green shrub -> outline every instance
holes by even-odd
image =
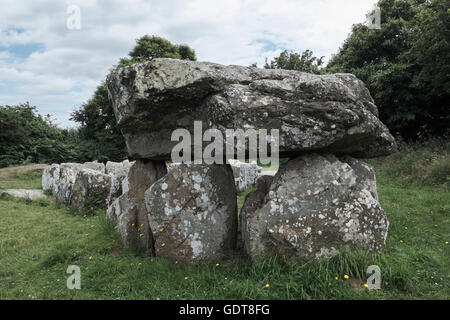
[[[5,167],[18,164],[39,163],[53,162],[58,163],[68,161],[72,161],[77,159],[76,149],[72,139],[73,133],[72,131],[60,129],[55,125],[51,123],[50,116],[44,118],[36,113],[36,108],[28,103],[14,106],[0,106],[0,167]]]

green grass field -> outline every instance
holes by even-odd
[[[72,211],[58,205],[52,199],[30,202],[8,198],[0,198],[0,299],[450,299],[450,201],[447,177],[441,178],[448,173],[448,154],[444,154],[444,165],[438,155],[438,165],[442,167],[437,184],[402,178],[399,169],[391,170],[400,162],[406,162],[405,158],[394,155],[389,158],[372,161],[377,170],[377,179],[380,201],[390,220],[390,228],[385,252],[378,254],[363,252],[343,253],[325,261],[305,261],[272,256],[252,263],[238,255],[212,264],[193,267],[182,267],[160,258],[140,257],[133,252],[121,248],[119,236],[104,218],[105,212],[99,212],[94,216],[75,215]],[[41,171],[29,171],[0,178],[0,191],[7,188],[40,188]],[[368,276],[365,272],[369,265],[379,265],[382,276],[382,290],[372,291],[362,287]],[[69,290],[66,286],[68,275],[66,271],[69,265],[78,265],[81,270],[81,290]],[[242,204],[243,194],[237,200]]]

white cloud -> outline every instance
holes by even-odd
[[[135,40],[145,34],[155,34],[166,38],[174,43],[186,43],[195,49],[199,60],[228,64],[248,65],[255,62],[262,66],[266,57],[270,59],[283,50],[313,50],[315,55],[329,57],[334,54],[350,32],[352,24],[364,21],[365,15],[377,0],[258,0],[240,1],[236,0],[222,1],[196,0],[151,1],[139,0],[122,1],[118,0],[29,1],[3,0],[0,15],[0,104],[15,104],[27,101],[37,106],[40,112],[53,114],[63,126],[74,126],[68,119],[71,111],[91,96],[95,88],[105,77],[111,67],[133,47]],[[72,3],[81,8],[81,30],[68,30],[66,26],[67,8]],[[34,52],[24,59],[15,58],[14,46],[30,47],[39,43],[43,49]]]

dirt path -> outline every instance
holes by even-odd
[[[31,164],[33,165],[29,165],[21,166],[4,168],[0,169],[0,179],[5,178],[6,178],[12,174],[17,173],[19,173],[32,170],[43,169],[49,165],[45,164]]]

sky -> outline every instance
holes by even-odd
[[[350,33],[352,24],[364,22],[367,14],[373,7],[377,0],[229,0],[225,1],[211,0],[161,0],[157,1],[133,0],[39,0],[0,0],[0,105],[14,105],[27,102],[37,107],[38,112],[43,115],[50,114],[55,123],[64,128],[76,127],[76,123],[69,120],[71,112],[91,97],[95,89],[121,57],[126,57],[138,38],[146,34],[162,36],[175,44],[186,44],[196,50],[197,60],[226,64],[249,65],[256,62],[262,68],[266,57],[270,60],[284,50],[303,51],[310,48],[316,57],[324,56],[326,62],[336,52]]]

